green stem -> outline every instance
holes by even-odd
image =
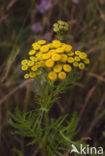
[[[57,38],[61,41],[61,35],[60,30],[57,34]]]
[[[45,121],[48,126],[49,123],[49,119],[48,112],[45,112]]]
[[[43,115],[44,121],[44,128],[47,129],[48,128],[50,123],[49,118],[49,112],[51,108],[51,103],[53,96],[53,91],[54,87],[53,84],[54,86],[53,82],[48,81],[47,85],[46,86],[46,90],[43,86],[41,89],[41,90],[43,94],[43,96],[41,96],[41,110]],[[44,133],[45,140],[44,140],[43,144],[42,155],[44,156],[48,156],[47,145],[48,147],[48,135],[49,131],[45,130]]]

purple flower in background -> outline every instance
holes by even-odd
[[[43,14],[44,13],[52,7],[52,3],[50,1],[46,0],[41,0],[41,2],[37,7],[38,11]]]
[[[79,0],[72,0],[73,3],[78,4],[79,2]]]
[[[40,22],[39,22],[32,24],[31,29],[36,32],[40,32],[42,30],[42,26]]]
[[[102,5],[105,4],[105,0],[100,0],[100,2]]]

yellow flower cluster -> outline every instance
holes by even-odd
[[[68,23],[61,20],[58,21],[58,22],[53,25],[53,28],[54,32],[65,31],[63,32],[68,31],[69,27]]]
[[[85,64],[89,64],[90,62],[91,61],[87,58],[87,54],[83,52],[79,51],[74,51],[76,52],[70,51],[72,50],[72,46],[61,42],[58,40],[53,40],[52,43],[46,43],[46,41],[44,40],[39,40],[39,41],[32,44],[33,50],[31,50],[28,52],[29,58],[27,59],[22,60],[21,65],[22,63],[22,70],[24,70],[26,72],[24,76],[25,79],[31,78],[35,78],[36,76],[41,74],[43,72],[47,73],[49,79],[52,80],[61,79],[61,80],[65,79],[68,73],[72,71],[72,69],[77,67],[78,68],[82,70],[85,68]]]

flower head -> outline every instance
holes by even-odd
[[[42,26],[40,22],[37,22],[31,25],[31,30],[32,30],[37,33],[42,31]]]
[[[52,3],[47,0],[41,0],[41,2],[37,7],[38,11],[42,14],[49,10],[52,6]]]
[[[57,74],[54,72],[52,71],[48,73],[48,78],[51,80],[56,80],[57,78]]]
[[[58,78],[62,80],[66,78],[66,73],[62,71],[63,72],[61,72],[58,74]]]
[[[61,20],[58,21],[58,22],[53,25],[53,28],[54,32],[62,32],[60,33],[68,31],[69,27],[68,23]]]
[[[47,74],[47,78],[51,80],[52,81],[54,81],[58,79],[62,80],[66,78],[66,77],[70,72],[76,68],[83,70],[85,69],[85,64],[89,64],[90,62],[91,61],[87,58],[87,54],[85,52],[77,51],[73,52],[72,50],[72,46],[68,44],[62,43],[61,41],[57,40],[53,40],[52,43],[46,43],[46,41],[44,40],[39,40],[39,41],[32,44],[33,49],[28,52],[28,54],[29,58],[27,59],[22,60],[21,65],[22,63],[22,69],[25,73],[24,78],[26,79],[31,78],[35,78],[36,76],[40,76],[44,73],[45,77]]]

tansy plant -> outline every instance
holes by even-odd
[[[50,112],[53,105],[58,100],[59,96],[65,92],[68,87],[72,87],[74,82],[77,81],[80,70],[84,70],[86,65],[90,62],[85,52],[78,51],[72,52],[72,46],[66,43],[63,43],[59,40],[54,40],[50,43],[48,43],[44,40],[40,40],[32,44],[32,49],[28,53],[27,58],[22,60],[21,64],[22,66],[21,68],[24,72],[24,79],[31,79],[32,90],[34,91],[35,95],[36,104],[38,105],[36,110],[34,110],[21,114],[17,107],[15,114],[11,114],[12,119],[9,120],[9,123],[16,129],[15,134],[30,138],[28,145],[33,145],[31,144],[39,145],[40,149],[43,151],[46,156],[62,156],[66,150],[66,152],[70,150],[72,144],[78,146],[78,141],[73,141],[74,136],[77,134],[76,128],[77,124],[77,116],[75,112],[69,122],[67,119],[67,114],[61,116],[56,119],[50,117]],[[58,23],[54,25],[54,31],[62,31],[68,30],[68,24],[62,21],[58,21]],[[35,88],[32,87],[35,86]]]
[[[61,40],[61,34],[62,34],[68,31],[69,30],[69,26],[68,23],[60,20],[58,21],[56,21],[58,22],[53,25],[53,31],[57,33],[58,39]]]

